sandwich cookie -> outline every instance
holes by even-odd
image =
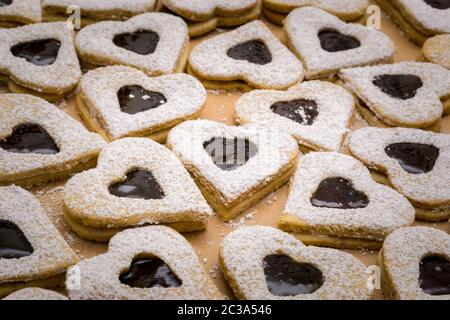
[[[450,70],[450,34],[446,34],[442,35],[438,35],[431,38],[427,40],[424,44],[422,48],[422,58],[426,61],[441,65],[446,68]]]
[[[0,28],[13,28],[24,24],[37,23],[41,22],[41,17],[42,13],[40,0],[0,0]]]
[[[68,298],[63,295],[58,293],[54,291],[38,288],[26,288],[17,291],[2,299],[5,300],[16,300],[14,301],[21,300],[25,301],[40,300],[68,300]]]

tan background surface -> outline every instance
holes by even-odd
[[[257,205],[241,215],[231,223],[224,223],[216,216],[211,219],[207,231],[185,234],[188,240],[194,247],[207,272],[213,279],[219,288],[227,297],[234,298],[231,290],[226,283],[221,273],[218,269],[218,251],[220,243],[225,235],[239,225],[266,225],[275,227],[287,197],[288,189],[287,185],[268,196]],[[103,253],[108,249],[106,245],[83,240],[69,230],[62,217],[61,189],[66,181],[62,181],[36,187],[31,190],[40,200],[54,223],[72,247],[82,259],[91,257]],[[234,125],[234,103],[242,93],[236,92],[217,92],[209,91],[207,102],[201,117],[225,123],[230,125]],[[382,16],[382,31],[392,38],[396,45],[395,61],[416,60],[419,56],[419,48],[402,37],[401,33],[392,23],[389,19]],[[356,256],[368,266],[376,263],[377,252],[369,251],[348,251]],[[80,120],[75,111],[73,97],[59,103],[59,107],[76,119]],[[450,133],[450,115],[443,120],[442,132]],[[439,228],[449,231],[449,223],[432,224],[421,223],[415,223]],[[270,23],[265,21],[278,37],[283,37],[282,29]],[[377,290],[374,295],[375,299],[383,299],[381,291]],[[213,34],[192,41],[192,46],[196,44]],[[253,218],[245,219],[247,213],[253,213]],[[0,88],[0,92],[5,91],[5,88]]]

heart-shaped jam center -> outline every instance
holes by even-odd
[[[426,293],[432,295],[445,295],[450,294],[450,261],[440,256],[427,256],[421,260],[419,270],[420,271],[419,282],[421,289]]]
[[[238,60],[245,60],[251,63],[255,64],[264,65],[270,63],[272,60],[272,55],[270,51],[264,42],[257,40],[251,40],[253,41],[248,41],[234,46],[227,50],[227,55],[231,58]]]
[[[339,31],[326,29],[319,31],[318,35],[322,49],[329,52],[335,52],[344,51],[360,47],[361,46],[360,42],[355,38],[347,35],[341,34]]]
[[[142,169],[136,169],[127,173],[126,179],[123,181],[114,184],[109,187],[109,192],[113,195],[119,197],[142,199],[150,200],[151,199],[162,199],[165,195],[161,187],[155,178],[152,173]]]
[[[136,85],[129,85],[121,88],[118,92],[118,97],[121,110],[126,113],[130,114],[134,114],[142,112],[159,107],[161,105],[166,103],[167,101],[166,97],[162,94],[157,92],[147,90],[140,86]]]
[[[285,117],[302,125],[312,125],[315,119],[319,113],[317,104],[314,100],[302,99],[295,99],[297,100],[275,102],[270,108],[273,112],[281,116]]]
[[[128,271],[120,275],[119,279],[122,283],[131,287],[144,288],[161,287],[165,288],[174,287],[180,287],[182,283],[180,279],[173,273],[168,265],[161,259],[155,257],[153,258],[134,258]]]
[[[423,85],[421,78],[414,75],[381,75],[376,77],[372,82],[385,93],[394,98],[398,98],[403,100],[407,100],[414,97],[416,94],[418,89],[422,87]]]
[[[369,203],[367,196],[362,192],[354,189],[353,185],[350,181],[340,177],[332,177],[321,181],[317,189],[310,200],[312,205],[316,207],[321,207],[341,209],[354,209],[367,207]]]
[[[310,264],[298,262],[294,260],[290,257],[285,255],[269,255],[264,258],[263,263],[263,267],[268,288],[271,293],[278,296],[294,296],[302,294],[309,294],[314,292],[320,288],[324,283],[324,279],[321,271]]]
[[[0,220],[0,259],[10,259],[19,258],[31,255],[34,251],[30,243],[26,237],[20,229],[14,223],[4,220]]]
[[[46,130],[39,125],[27,123],[16,126],[13,130],[10,136],[0,141],[0,147],[7,151],[15,153],[26,153],[45,154],[47,155],[59,153],[59,149],[52,137],[48,134]]]
[[[9,5],[12,4],[12,0],[0,0],[0,7],[4,7]]]
[[[113,43],[117,46],[136,53],[140,55],[146,55],[154,53],[157,47],[159,40],[159,35],[153,31],[147,30],[140,30],[130,33],[124,33],[116,35],[113,39]]]
[[[252,157],[256,155],[257,151],[257,146],[247,139],[235,138],[231,139],[220,137],[215,137],[203,143],[203,145],[205,150],[210,156],[216,165],[223,170],[230,171],[234,170],[243,165]]]
[[[11,47],[11,53],[16,57],[23,58],[27,61],[35,65],[39,66],[43,66],[52,65],[56,61],[61,45],[60,41],[53,39],[45,39],[43,40],[36,40],[28,42],[19,43]]]
[[[445,10],[450,8],[450,0],[424,0],[427,4],[436,9]]]
[[[395,143],[397,144],[392,144],[386,147],[385,151],[388,156],[398,161],[401,167],[407,172],[413,174],[418,174],[427,173],[433,170],[435,164],[440,152],[439,149],[434,146],[430,145],[414,143]]]

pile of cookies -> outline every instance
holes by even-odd
[[[237,219],[272,192],[289,183],[289,194],[276,226],[241,226],[223,237],[217,257],[223,276],[237,299],[371,299],[374,290],[368,286],[367,268],[357,257],[341,249],[379,250],[378,262],[384,296],[390,299],[450,299],[450,234],[432,225],[447,226],[450,218],[450,134],[442,133],[442,120],[450,111],[450,4],[446,0],[377,1],[414,43],[424,44],[419,60],[393,63],[397,45],[383,32],[364,25],[369,0],[192,0],[126,0],[0,0],[0,79],[8,93],[0,93],[0,297],[7,299],[222,299],[226,298],[206,271],[192,244],[181,234],[212,232],[208,224],[216,213],[221,224]],[[45,205],[34,196],[35,186],[62,180],[61,205],[57,214],[77,236],[89,241],[109,244],[107,253],[83,260],[76,254],[46,215]],[[236,126],[200,118],[211,95],[227,95],[228,90],[238,91],[234,111]],[[58,105],[65,98],[75,105],[80,121],[76,120]],[[46,289],[65,286],[64,295]],[[260,19],[261,14],[282,28]],[[413,226],[418,219],[429,226]],[[190,40],[216,30],[211,36]]]

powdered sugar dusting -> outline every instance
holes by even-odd
[[[34,23],[41,22],[41,5],[40,0],[14,0],[9,6],[0,7],[0,21],[7,21],[25,23]]]
[[[2,299],[5,300],[68,300],[68,298],[54,291],[37,288],[26,288],[17,291]]]

